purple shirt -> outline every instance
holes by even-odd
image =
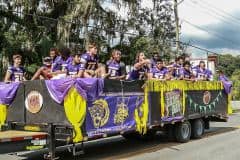
[[[205,79],[206,78],[208,80],[212,80],[212,72],[210,70],[206,69],[201,69],[199,66],[196,71],[196,75],[197,79]]]
[[[109,60],[109,62],[108,60],[106,64],[107,66],[107,70],[110,77],[114,77],[121,76],[126,73],[123,71],[123,68],[125,68],[125,64],[121,62],[118,62],[114,60]]]
[[[10,76],[10,80],[13,82],[23,81],[23,79],[25,71],[23,67],[19,67],[9,66],[7,70],[7,73],[8,71],[11,75]]]
[[[149,73],[149,68],[146,66],[141,67],[143,68],[138,69],[138,70],[134,68],[129,74],[129,80],[143,80],[147,79],[146,74],[147,73]]]
[[[156,64],[157,64],[156,60],[154,60],[153,58],[149,61],[151,61],[151,68],[156,68]]]
[[[182,76],[184,78],[189,78],[190,79],[192,75],[191,71],[189,71],[184,68],[183,67],[180,71],[180,76]]]
[[[60,62],[61,56],[57,56],[53,59],[52,60],[52,70],[51,68],[52,72],[59,70],[56,68],[58,68],[57,64],[59,60]]]
[[[175,69],[174,73],[175,72],[174,74],[176,77],[180,77],[180,73],[183,67],[181,67],[183,66],[175,63],[173,66]]]
[[[74,65],[71,63],[66,66],[67,75],[73,76],[71,75],[77,75],[80,69],[81,65],[80,64]]]
[[[195,77],[197,76],[197,71],[199,67],[199,65],[198,65],[191,67],[191,69]]]
[[[96,70],[98,65],[98,62],[99,60],[97,56],[90,56],[90,54],[88,53],[86,53],[82,55],[81,58],[81,69],[94,70]]]
[[[52,69],[53,72],[60,70],[64,71],[65,70],[67,65],[71,63],[72,63],[73,58],[71,56],[69,57],[65,60],[62,60],[64,59],[60,56],[56,57],[54,61],[56,62],[53,62]]]
[[[153,74],[153,78],[162,79],[163,79],[168,72],[167,68],[163,67],[164,68],[159,69],[156,67],[157,68],[153,68],[151,72]]]

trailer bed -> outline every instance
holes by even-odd
[[[41,132],[20,131],[12,130],[7,130],[9,131],[4,131],[0,132],[0,154],[2,153],[6,153],[20,151],[31,150],[40,149],[44,148],[46,141],[47,133]]]

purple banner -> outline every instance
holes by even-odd
[[[86,124],[86,128],[88,136],[89,137],[100,136],[106,134],[112,134],[117,133],[123,131],[135,130],[136,124],[134,117],[134,112],[137,107],[140,107],[143,101],[143,96],[123,96],[125,97],[119,96],[103,96],[96,100],[91,103],[90,101],[88,104],[87,110]]]
[[[80,78],[76,79],[72,78],[68,78],[66,79],[48,80],[45,81],[47,88],[52,98],[58,103],[62,103],[66,95],[71,87],[75,87],[78,91],[80,95],[84,98],[89,100],[93,100],[97,98],[99,94],[103,91],[103,81],[102,79],[90,78]]]
[[[232,87],[232,82],[228,80],[228,78],[224,75],[220,76],[219,75],[219,80],[222,81],[222,82],[224,86],[224,88],[227,94],[231,93]]]
[[[0,83],[0,104],[9,105],[10,105],[15,97],[17,91],[20,84],[19,82],[14,82],[16,83]]]
[[[178,116],[176,117],[164,117],[163,116],[162,121],[166,122],[179,121],[183,120],[185,118],[182,116]]]

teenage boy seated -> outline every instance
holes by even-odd
[[[162,80],[166,80],[168,72],[167,68],[165,67],[164,66],[163,62],[159,57],[156,61],[156,67],[154,68],[152,68],[150,75],[149,73],[149,78],[152,79]]]
[[[90,44],[88,47],[88,51],[81,56],[81,69],[79,75],[82,77],[87,78],[96,77],[100,77],[104,78],[106,76],[105,73],[105,68],[104,66],[99,64],[99,59],[97,53],[97,48],[96,44]]]
[[[31,80],[42,79],[48,80],[52,78],[53,77],[52,74],[52,61],[51,57],[45,57],[43,60],[43,66],[39,68],[32,78]]]
[[[19,54],[17,53],[12,56],[12,63],[13,61],[12,65],[9,66],[7,70],[5,75],[4,82],[20,82],[26,80],[24,76],[25,74],[25,70],[21,65],[22,60],[22,56]]]
[[[191,65],[189,61],[186,61],[185,63],[184,61],[183,68],[181,68],[180,73],[180,78],[178,79],[182,80],[191,81],[195,81],[195,78],[191,70]]]

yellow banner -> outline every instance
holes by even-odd
[[[81,127],[85,119],[86,115],[86,100],[80,95],[76,89],[77,88],[72,87],[69,91],[67,95],[64,100],[64,107],[66,116],[70,122],[73,126],[74,129],[73,142],[78,142],[83,141],[83,137],[81,129]]]

